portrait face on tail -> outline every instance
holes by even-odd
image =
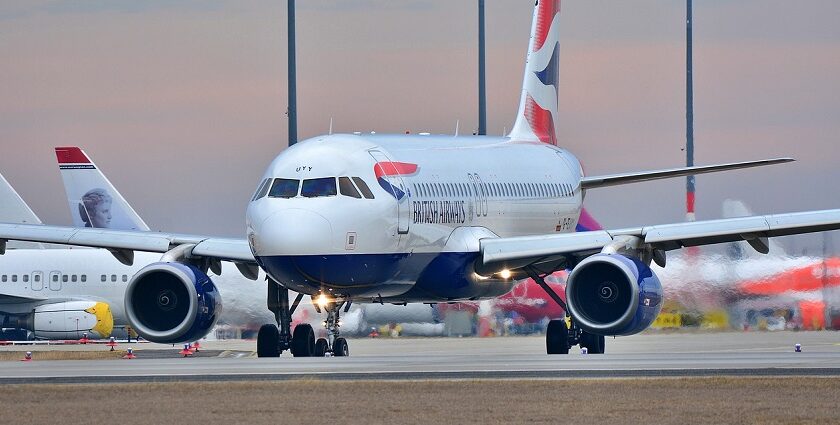
[[[79,207],[79,214],[86,227],[99,228],[109,228],[112,217],[111,213],[112,197],[103,189],[97,188],[89,191],[83,195]]]

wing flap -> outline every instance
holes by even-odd
[[[738,241],[748,241],[757,251],[766,253],[766,238],[840,229],[840,209],[781,214],[669,224],[613,230],[505,238],[482,239],[480,243],[482,265],[487,269],[498,270],[505,268],[512,270],[530,265],[553,261],[565,256],[586,256],[599,251],[621,237],[633,236],[641,239],[647,245],[655,249],[670,250],[688,247]]]
[[[192,255],[217,258],[225,260],[251,262],[255,261],[249,245],[246,240],[242,239],[214,238],[208,238],[197,244],[192,250]]]
[[[661,225],[645,227],[642,231],[645,242],[666,250],[677,249],[682,247],[695,246],[738,241],[748,241],[764,238],[833,230],[840,229],[840,210],[815,211],[736,218]]]
[[[484,239],[480,240],[480,251],[483,264],[490,266],[498,265],[500,267],[511,269],[523,267],[535,262],[553,260],[557,256],[569,253],[580,253],[592,251],[598,251],[604,246],[612,242],[612,237],[605,231],[593,231],[587,232],[503,238]]]

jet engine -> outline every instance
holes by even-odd
[[[658,315],[661,309],[663,291],[660,281],[649,267],[637,259],[617,254],[596,254],[581,261],[572,271],[567,279],[566,298],[569,311],[580,328],[592,334],[605,335],[630,335],[638,333],[649,327]]]
[[[148,265],[135,274],[127,286],[125,296],[125,309],[128,321],[139,335],[152,342],[172,344],[195,341],[205,336],[215,324],[222,310],[222,304],[219,292],[206,273],[191,265],[172,262],[161,262]]]
[[[43,339],[77,339],[87,334],[88,338],[97,339],[108,338],[111,334],[114,323],[112,314],[109,305],[103,302],[91,301],[69,301],[56,303],[44,304],[35,307],[30,315],[24,319],[26,323],[22,328],[32,330],[36,338]]]

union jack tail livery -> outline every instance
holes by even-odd
[[[557,115],[558,95],[559,26],[560,0],[539,0],[535,8],[528,54],[519,108],[514,126],[509,136],[512,141],[537,141],[557,145],[554,122]]]

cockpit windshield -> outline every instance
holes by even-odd
[[[326,178],[310,179],[304,180],[301,189],[301,196],[311,198],[315,197],[334,196],[337,194],[336,180],[335,177],[328,177]]]
[[[274,181],[269,192],[269,197],[276,198],[294,198],[298,193],[298,189],[301,181],[294,179],[288,179],[276,178]]]

